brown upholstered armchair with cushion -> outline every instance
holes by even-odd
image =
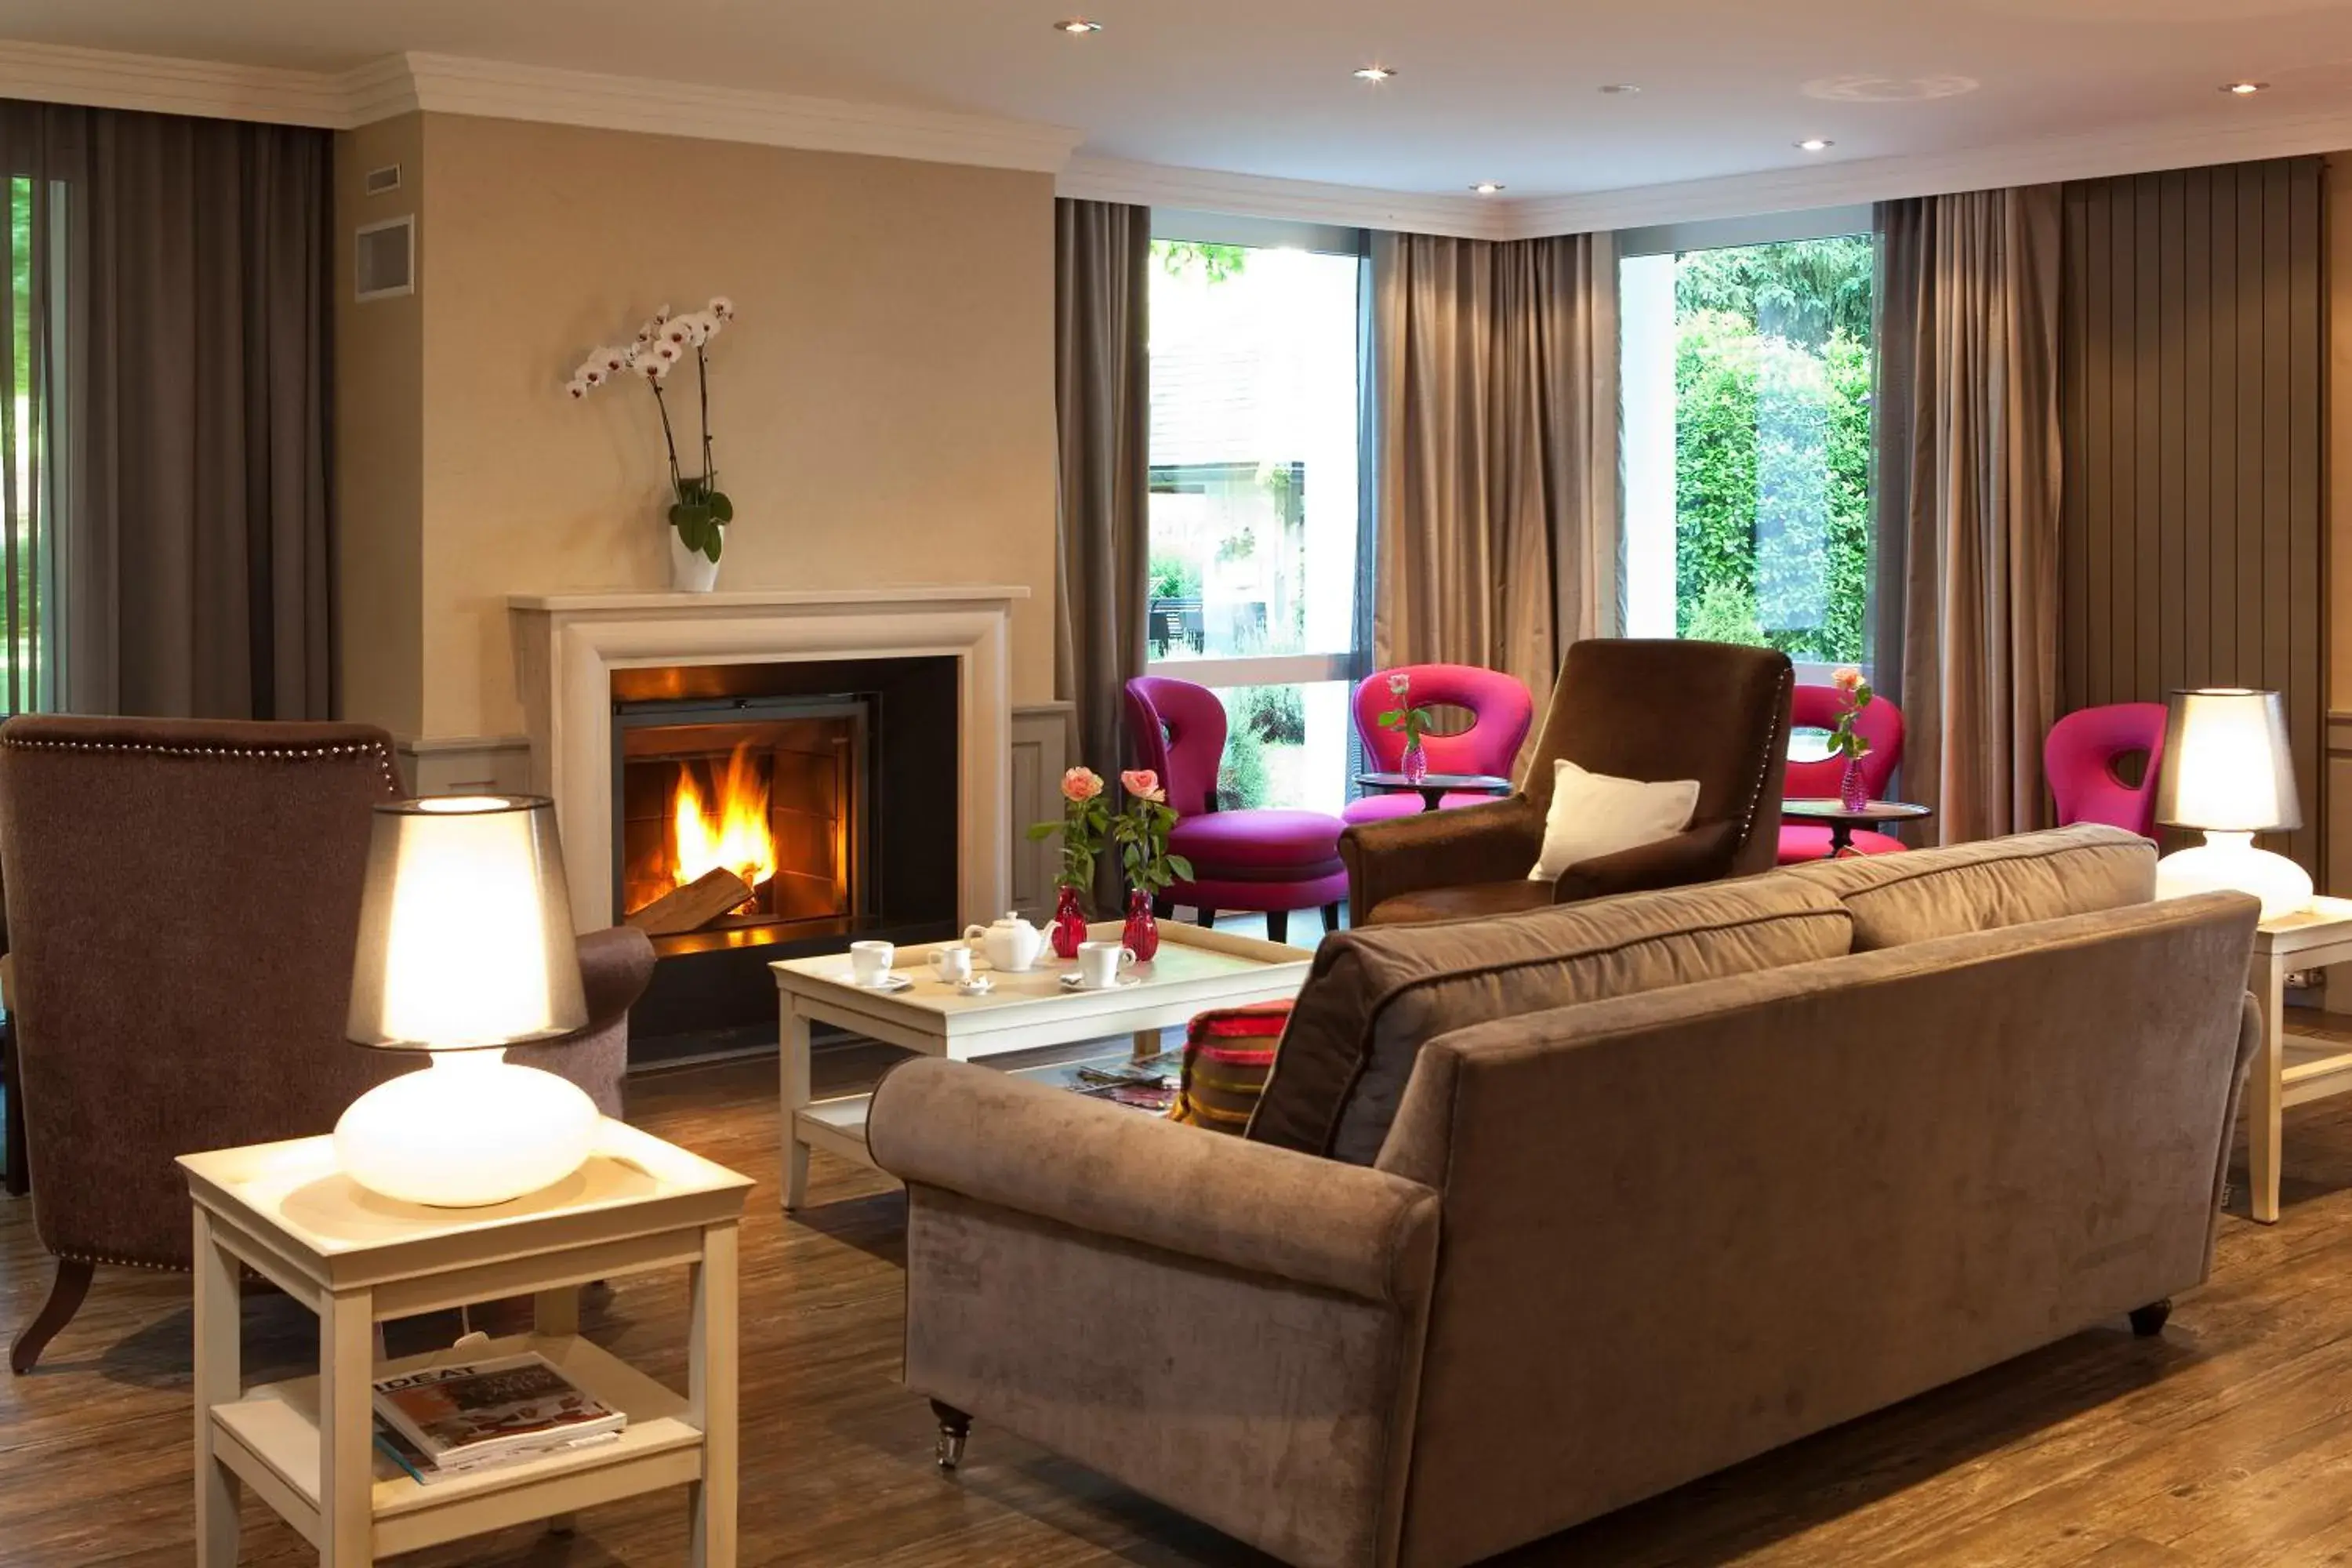
[[[352,1098],[410,1063],[342,1043],[373,805],[400,792],[389,736],[367,726],[26,716],[0,726],[0,845],[12,944],[12,1004],[31,1148],[39,1171],[33,1195],[37,1234],[59,1264],[48,1302],[11,1346],[11,1370],[24,1373],[79,1305],[97,1263],[184,1270],[191,1265],[188,1197],[173,1158],[184,1152],[326,1133]],[[643,933],[623,929],[583,938],[581,955],[592,1022],[577,1037],[512,1054],[578,1082],[608,1114],[620,1114],[627,1012],[649,977],[654,955]]]
[[[1371,925],[1506,913],[1614,894],[1689,884],[1770,869],[1775,864],[1793,679],[1790,660],[1777,650],[1685,640],[1590,639],[1570,648],[1537,746],[1516,794],[1496,802],[1351,826],[1340,839],[1354,924]],[[1528,879],[1542,850],[1557,761],[1562,758],[1600,774],[1650,782],[1696,779],[1701,788],[1690,826],[1671,838],[1571,866],[1553,883]]]

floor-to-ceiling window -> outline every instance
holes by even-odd
[[[55,264],[60,250],[57,225],[66,194],[52,184],[37,218],[34,181],[16,175],[0,182],[7,207],[5,310],[0,311],[0,380],[5,380],[5,405],[0,405],[0,715],[55,705],[53,532],[49,500],[57,491],[57,477],[51,470],[59,386],[55,357],[43,350],[61,336],[63,286]]]
[[[1347,793],[1349,743],[1349,689],[1361,665],[1358,608],[1365,496],[1360,437],[1364,247],[1360,233],[1294,225],[1265,226],[1169,214],[1157,216],[1150,297],[1150,668],[1214,689],[1231,720],[1220,792],[1227,806],[1287,805],[1337,812]]]
[[[1870,603],[1874,583],[1871,469],[1875,250],[1867,208],[1738,225],[1696,225],[1626,236],[1621,269],[1625,485],[1624,626],[1629,635],[1706,638],[1780,647],[1802,665],[1870,664]]]

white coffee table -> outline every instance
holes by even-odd
[[[780,994],[784,1206],[789,1212],[805,1204],[809,1152],[815,1147],[870,1168],[864,1131],[868,1096],[862,1094],[814,1101],[810,1092],[810,1025],[820,1021],[908,1050],[965,1061],[1132,1035],[1139,1057],[1159,1052],[1160,1030],[1183,1025],[1202,1010],[1286,999],[1298,992],[1314,955],[1307,950],[1170,921],[1160,925],[1161,945],[1153,962],[1126,971],[1135,983],[1103,991],[1069,991],[1059,981],[1076,966],[1048,954],[1029,973],[994,973],[982,959],[974,966],[996,983],[985,995],[969,996],[933,978],[928,955],[941,943],[900,948],[895,963],[914,984],[895,993],[854,985],[845,953],[772,963]],[[1118,940],[1121,923],[1108,921],[1089,928],[1097,940]]]

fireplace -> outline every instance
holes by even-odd
[[[757,945],[800,934],[845,934],[861,913],[869,811],[866,801],[869,705],[862,696],[842,699],[753,698],[721,703],[661,700],[615,705],[619,774],[614,783],[616,916],[661,939],[683,935],[714,939],[701,945]]]
[[[952,658],[853,659],[619,668],[612,671],[611,918],[646,930],[658,955],[654,982],[632,1016],[632,1059],[641,1064],[773,1045],[775,998],[769,962],[841,949],[861,936],[909,943],[953,935],[958,924],[958,679]]]

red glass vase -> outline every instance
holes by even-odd
[[[1088,938],[1087,922],[1080,902],[1078,889],[1073,885],[1061,885],[1051,930],[1051,942],[1054,952],[1064,961],[1075,960],[1079,945]]]
[[[1841,779],[1840,798],[1842,807],[1850,812],[1859,812],[1869,804],[1869,796],[1859,758],[1847,757]]]
[[[1130,890],[1123,936],[1123,945],[1133,952],[1138,963],[1150,963],[1156,954],[1160,942],[1159,929],[1150,896],[1140,889]]]
[[[1423,782],[1428,773],[1428,761],[1425,749],[1419,738],[1409,742],[1402,757],[1402,771],[1410,783],[1418,785]]]

